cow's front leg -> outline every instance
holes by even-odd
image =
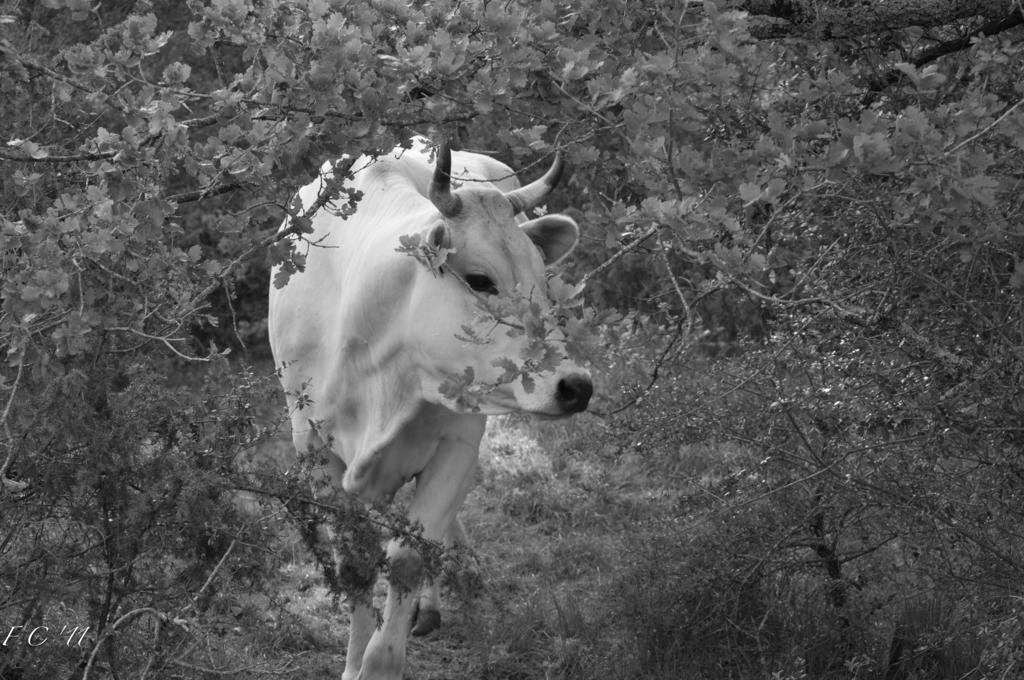
[[[412,631],[413,636],[421,636],[429,634],[441,626],[439,577],[435,577],[427,580],[420,591],[418,604],[415,609],[414,624]],[[463,526],[457,516],[453,521],[446,534],[445,545],[446,549],[453,549],[467,551],[471,547]]]
[[[359,675],[363,657],[368,643],[376,628],[376,614],[372,604],[374,585],[377,579],[377,567],[363,560],[351,560],[347,551],[339,549],[337,535],[329,524],[321,524],[318,528],[320,543],[334,546],[333,555],[338,577],[348,590],[346,598],[349,606],[349,634],[342,680],[355,680]],[[340,458],[329,451],[322,473],[325,478],[333,481],[333,486],[314,487],[314,493],[323,503],[336,503],[330,494],[330,488],[341,488],[345,467]],[[308,432],[304,432],[293,426],[293,432],[301,433],[296,436],[296,446],[305,445],[324,446],[314,432],[311,438]]]
[[[409,507],[409,518],[423,526],[423,538],[434,541],[442,541],[472,485],[478,454],[479,441],[483,434],[485,418],[461,416],[442,430],[441,440],[433,457],[417,478],[416,489]],[[388,546],[389,582],[382,627],[372,635],[363,657],[360,680],[400,680],[404,669],[406,646],[419,591],[425,577],[422,559],[415,547],[394,539]]]
[[[372,589],[362,596],[352,597],[350,601],[350,626],[345,665],[342,680],[354,680],[359,677],[365,651],[369,641],[376,627],[376,615],[372,605]]]

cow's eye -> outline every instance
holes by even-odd
[[[490,277],[482,274],[470,274],[466,276],[466,283],[476,292],[492,295],[496,295],[498,293],[496,286]]]

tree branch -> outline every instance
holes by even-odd
[[[192,202],[232,192],[243,188],[243,184],[233,183],[225,183],[227,184],[212,185],[196,190],[172,195],[167,197],[166,200],[178,204]]]
[[[1017,8],[1009,14],[1000,18],[994,19],[967,33],[955,39],[936,44],[920,52],[910,63],[919,68],[940,58],[969,48],[973,40],[979,36],[989,37],[1006,31],[1024,24],[1024,10]],[[868,87],[869,93],[878,92],[897,83],[905,76],[903,72],[897,69],[892,69],[883,76],[875,80]]]
[[[1006,16],[989,21],[981,26],[976,30],[957,39],[940,43],[922,51],[912,62],[918,68],[939,58],[968,48],[975,37],[980,36],[989,37],[1024,24],[1024,10],[1018,8]]]
[[[865,3],[830,0],[824,3],[813,0],[747,0],[740,6],[753,16],[767,17],[786,21],[790,26],[790,34],[797,28],[807,29],[826,38],[861,36],[914,26],[925,27],[943,26],[976,16],[993,19],[1005,17],[1007,7],[1007,0],[899,0],[892,2],[885,0],[871,0]]]

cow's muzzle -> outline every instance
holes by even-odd
[[[556,400],[564,415],[581,412],[585,410],[593,393],[593,385],[589,376],[582,374],[571,374],[559,380],[557,384]]]

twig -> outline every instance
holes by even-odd
[[[682,324],[676,326],[676,332],[656,360],[647,385],[630,399],[624,403],[605,413],[592,409],[593,414],[602,417],[607,417],[616,415],[635,405],[652,390],[660,376],[660,370],[665,363],[677,340],[682,337]]]
[[[322,178],[322,185],[317,198],[302,214],[303,219],[309,219],[317,212],[335,199],[344,187],[344,180],[350,177],[350,172],[356,160],[355,157],[348,156],[336,161],[331,168],[331,179]]]
[[[1008,117],[1012,112],[1024,103],[1024,96],[1012,105],[994,121],[980,131],[957,144],[944,152],[945,156],[951,154],[957,151],[966,145],[976,140],[986,134]]]
[[[7,473],[13,461],[15,450],[13,439],[7,422],[12,409],[16,394],[23,374],[24,364],[24,357],[20,357],[18,363],[17,373],[9,396],[0,420],[3,426],[8,452],[3,464],[0,468],[0,484],[6,489],[21,491],[27,487],[26,483],[7,478]]]
[[[23,357],[18,360],[18,367],[15,380],[11,387],[11,393],[9,396],[3,412],[0,418],[0,422],[6,427],[9,416],[12,409],[16,393],[23,373],[24,361]]]
[[[379,519],[371,514],[370,509],[361,506],[353,508],[348,508],[303,495],[306,491],[276,490],[241,484],[233,484],[234,491],[243,491],[277,500],[290,512],[289,503],[298,503],[330,513],[338,516],[353,513],[361,520],[380,528],[394,531],[397,527],[394,518],[386,513],[379,513],[386,519]],[[413,536],[407,537],[419,541],[422,545],[444,547],[440,543],[431,539]]]
[[[747,293],[763,301],[785,307],[795,307],[813,304],[821,304],[830,307],[846,320],[851,321],[862,326],[867,324],[860,312],[845,308],[834,300],[819,296],[793,300],[788,300],[762,293],[743,283],[733,276],[727,275],[731,283]]]
[[[121,625],[131,619],[144,614],[151,614],[161,621],[165,622],[171,619],[166,614],[152,607],[143,607],[128,612],[119,618],[109,627],[97,641],[90,654],[82,674],[81,680],[88,680],[89,675],[96,656],[101,648],[103,642],[113,635]]]
[[[691,334],[694,324],[693,311],[677,281],[670,263],[665,245],[663,240],[659,238],[659,253],[671,283],[682,306],[685,312],[687,320],[686,335]]]
[[[39,156],[25,155],[22,153],[16,154],[12,154],[4,150],[0,149],[0,160],[12,162],[35,163],[66,163],[84,161],[93,161],[110,159],[117,155],[118,152],[83,153],[58,156],[54,155]]]
[[[222,282],[225,296],[225,300],[231,315],[232,330],[235,337],[244,351],[248,351],[248,347],[239,332],[236,310],[232,300],[233,293],[227,277],[223,277]]]
[[[762,227],[761,231],[756,238],[747,249],[743,257],[744,262],[748,261],[761,241],[767,234],[776,218],[798,198],[804,191],[791,196],[773,211]],[[815,189],[823,185],[819,184],[811,189]]]
[[[605,261],[582,277],[579,285],[585,285],[592,278],[602,273],[624,256],[637,248],[645,241],[658,232],[662,225],[654,224],[647,230],[633,241],[622,248]]]
[[[186,338],[174,338],[167,336],[154,335],[140,330],[127,327],[113,327],[105,330],[112,332],[127,332],[147,339],[161,342],[180,358],[190,361],[199,362],[210,362],[211,356],[199,357],[187,355],[179,350],[170,343],[175,342],[183,342],[187,340]]]
[[[218,669],[191,664],[177,659],[171,659],[167,663],[192,671],[197,672],[201,675],[210,675],[225,676],[242,674],[251,675],[254,670],[259,670],[263,674],[282,675],[289,674],[293,669],[289,666],[285,666],[278,670],[268,670],[259,666],[254,666],[242,667],[235,669]]]
[[[203,593],[210,585],[218,572],[232,552],[236,544],[236,539],[232,539],[232,540],[225,552],[216,565],[202,586],[197,592],[193,598],[192,607],[197,608],[198,606],[198,600]]]

